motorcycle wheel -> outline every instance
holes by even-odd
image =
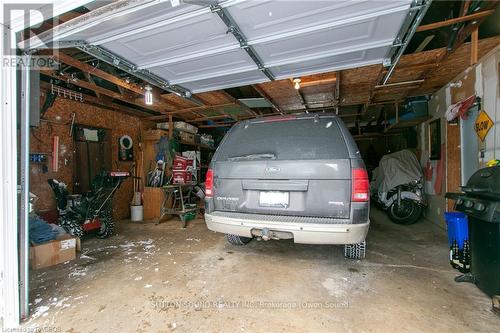
[[[415,202],[411,200],[405,199],[401,199],[401,205],[398,205],[397,201],[394,201],[387,211],[390,219],[397,224],[406,225],[410,225],[416,223],[420,218],[423,212],[422,206]]]

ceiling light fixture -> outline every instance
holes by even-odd
[[[301,79],[299,78],[293,78],[294,88],[297,90],[301,89],[300,88]]]
[[[145,96],[144,94],[145,100],[145,104],[147,105],[151,105],[153,104],[153,100],[152,87],[148,85],[146,85],[145,88]]]

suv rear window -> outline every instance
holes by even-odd
[[[349,157],[347,147],[336,119],[332,118],[321,118],[316,121],[312,118],[270,122],[242,123],[229,132],[219,149],[215,158],[218,161],[237,161],[261,159],[294,160],[335,159]]]

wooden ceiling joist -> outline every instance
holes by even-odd
[[[250,115],[257,116],[259,115],[253,110],[239,100],[233,97],[225,91],[223,90],[221,90],[222,95],[228,100],[232,101],[233,103],[237,105],[245,112]]]
[[[468,15],[442,21],[420,26],[417,28],[416,32],[420,32],[430,30],[437,29],[443,27],[449,26],[455,24],[464,22],[471,21],[486,17],[494,13],[495,9],[490,9],[492,10],[487,10]]]
[[[281,113],[280,109],[273,100],[259,85],[255,84],[251,86],[258,92],[260,96],[269,102],[273,108],[274,109],[278,112]]]
[[[88,64],[77,60],[61,52],[56,52],[54,57],[57,61],[65,64],[100,78],[141,95],[144,95],[145,91],[141,87],[134,84],[128,83],[124,80],[114,75],[108,73],[98,68],[92,66]]]
[[[229,127],[233,125],[237,121],[230,121],[228,122],[218,123],[203,125],[198,125],[199,128],[214,128],[225,127]]]
[[[101,87],[93,83],[78,79],[74,80],[67,74],[60,75],[56,75],[53,71],[47,70],[41,70],[40,72],[45,75],[49,77],[67,82],[75,86],[94,91],[97,94],[104,95],[110,97],[114,99],[120,100],[126,103],[138,106],[159,113],[163,112],[163,109],[155,106],[146,105],[143,101],[140,103],[133,99],[116,92]]]
[[[86,94],[82,94],[83,98],[83,103],[99,107],[105,109],[126,114],[138,117],[143,117],[151,115],[145,111],[135,109],[131,108],[111,102],[111,103],[106,102],[101,99]],[[44,82],[40,82],[41,91],[47,93],[51,93],[51,84]],[[61,86],[58,86],[62,88],[67,89]]]

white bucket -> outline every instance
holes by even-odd
[[[143,207],[142,205],[140,206],[130,206],[131,208],[131,221],[143,221]]]

